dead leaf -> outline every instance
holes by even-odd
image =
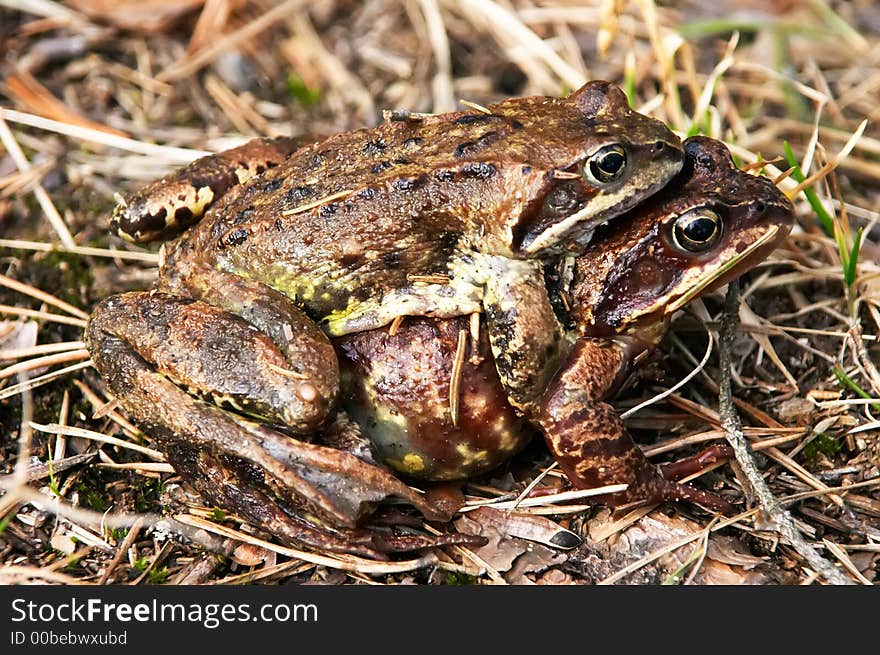
[[[519,512],[510,512],[498,510],[490,507],[482,507],[469,512],[471,518],[485,525],[491,525],[495,527],[501,532],[512,537],[516,537],[543,544],[557,549],[568,550],[575,548],[581,544],[581,540],[578,535],[564,528],[555,522],[545,517]]]
[[[76,544],[72,538],[65,532],[57,532],[50,538],[50,543],[53,548],[67,555],[72,554],[76,549]]]
[[[495,526],[490,524],[484,524],[466,515],[464,515],[455,521],[455,526],[458,532],[482,536],[488,539],[488,544],[479,548],[470,549],[489,566],[500,573],[508,571],[516,558],[527,550],[526,542],[508,537]]]
[[[233,550],[231,557],[235,562],[244,566],[256,566],[264,562],[268,558],[269,551],[262,547],[246,543],[242,543]]]
[[[853,552],[849,553],[849,557],[855,567],[869,580],[874,580],[876,576],[875,569],[875,564],[880,557],[877,553],[869,551]]]
[[[754,556],[746,552],[744,544],[736,538],[723,535],[714,535],[710,538],[708,548],[707,557],[718,562],[742,567],[747,570],[765,562],[765,558]]]
[[[70,109],[29,73],[23,70],[7,77],[5,81],[10,95],[23,107],[35,114],[70,125],[88,128],[123,137],[128,136],[125,132],[112,128],[84,117]]]
[[[638,520],[601,544],[588,540],[575,558],[569,560],[570,565],[580,565],[585,576],[593,583],[606,578],[623,568],[658,552],[664,548],[687,537],[696,537],[693,541],[646,563],[621,581],[625,583],[659,584],[667,580],[673,572],[683,579],[690,574],[698,559],[698,551],[703,542],[704,526],[680,516],[667,516],[657,511]],[[765,584],[787,578],[782,572],[768,567],[763,559],[750,555],[741,544],[734,545],[735,539],[712,534],[709,539],[709,552],[718,556],[717,560],[707,556],[701,563],[694,580],[695,584]],[[590,534],[601,530],[604,524],[612,522],[613,514],[601,511],[589,524]],[[753,570],[759,563],[764,565],[760,571]],[[717,546],[713,544],[716,539],[720,540]]]
[[[564,563],[567,559],[566,555],[537,544],[529,544],[528,550],[516,559],[510,571],[503,576],[509,584],[524,585],[536,584],[527,574],[532,573],[541,573],[551,567]],[[555,584],[548,579],[540,584]]]
[[[0,350],[17,350],[31,347],[36,345],[38,332],[38,323],[35,321],[0,321]]]
[[[806,398],[792,397],[780,403],[777,408],[776,413],[778,420],[787,425],[807,426],[812,421],[815,411],[815,405]]]
[[[765,573],[754,571],[749,572],[741,568],[706,559],[692,583],[702,585],[761,585],[771,583],[770,579]]]
[[[560,569],[556,568],[549,570],[537,578],[536,583],[540,585],[565,585],[576,584],[572,577]]]

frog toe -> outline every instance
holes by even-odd
[[[687,501],[728,516],[736,512],[736,507],[719,495],[685,484],[662,479],[657,479],[647,486],[639,495],[649,502],[674,501]]]
[[[666,480],[677,481],[694,474],[706,467],[714,464],[719,461],[732,459],[734,455],[733,450],[728,444],[715,444],[703,450],[694,456],[661,465],[663,476]]]

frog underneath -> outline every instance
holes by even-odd
[[[570,326],[566,360],[536,402],[523,416],[510,407],[493,368],[483,332],[475,334],[468,319],[408,319],[393,331],[377,330],[336,338],[343,365],[343,405],[368,437],[379,460],[407,476],[435,480],[459,479],[486,472],[505,460],[531,438],[530,423],[540,427],[557,462],[573,484],[583,489],[626,482],[628,490],[604,501],[614,504],[638,500],[689,499],[715,509],[730,510],[720,498],[669,480],[635,446],[614,410],[605,401],[621,387],[638,359],[655,347],[665,332],[671,315],[688,301],[740,275],[767,256],[787,234],[793,222],[791,203],[768,179],[738,171],[723,143],[697,136],[685,141],[685,168],[668,187],[632,211],[600,229],[585,252],[574,259],[569,283],[556,291],[565,296],[563,318]],[[667,470],[668,477],[679,477],[688,468],[679,466]]]

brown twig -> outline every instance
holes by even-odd
[[[854,583],[819,554],[801,535],[788,511],[784,510],[768,487],[754,461],[749,444],[743,434],[740,420],[734,406],[731,386],[732,348],[736,332],[739,297],[739,284],[735,281],[728,286],[725,304],[725,311],[722,318],[719,350],[721,374],[719,401],[719,409],[726,438],[734,451],[736,459],[745,478],[742,482],[752,497],[756,498],[763,511],[777,530],[804,559],[811,568],[832,584],[845,585]]]

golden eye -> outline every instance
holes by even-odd
[[[690,252],[705,252],[715,245],[722,234],[723,224],[719,215],[713,210],[706,208],[697,208],[684,213],[676,219],[672,232],[675,243],[680,249]]]
[[[626,151],[619,145],[615,144],[602,147],[586,161],[584,167],[584,173],[589,181],[598,185],[607,184],[619,178],[626,169],[627,159]]]

